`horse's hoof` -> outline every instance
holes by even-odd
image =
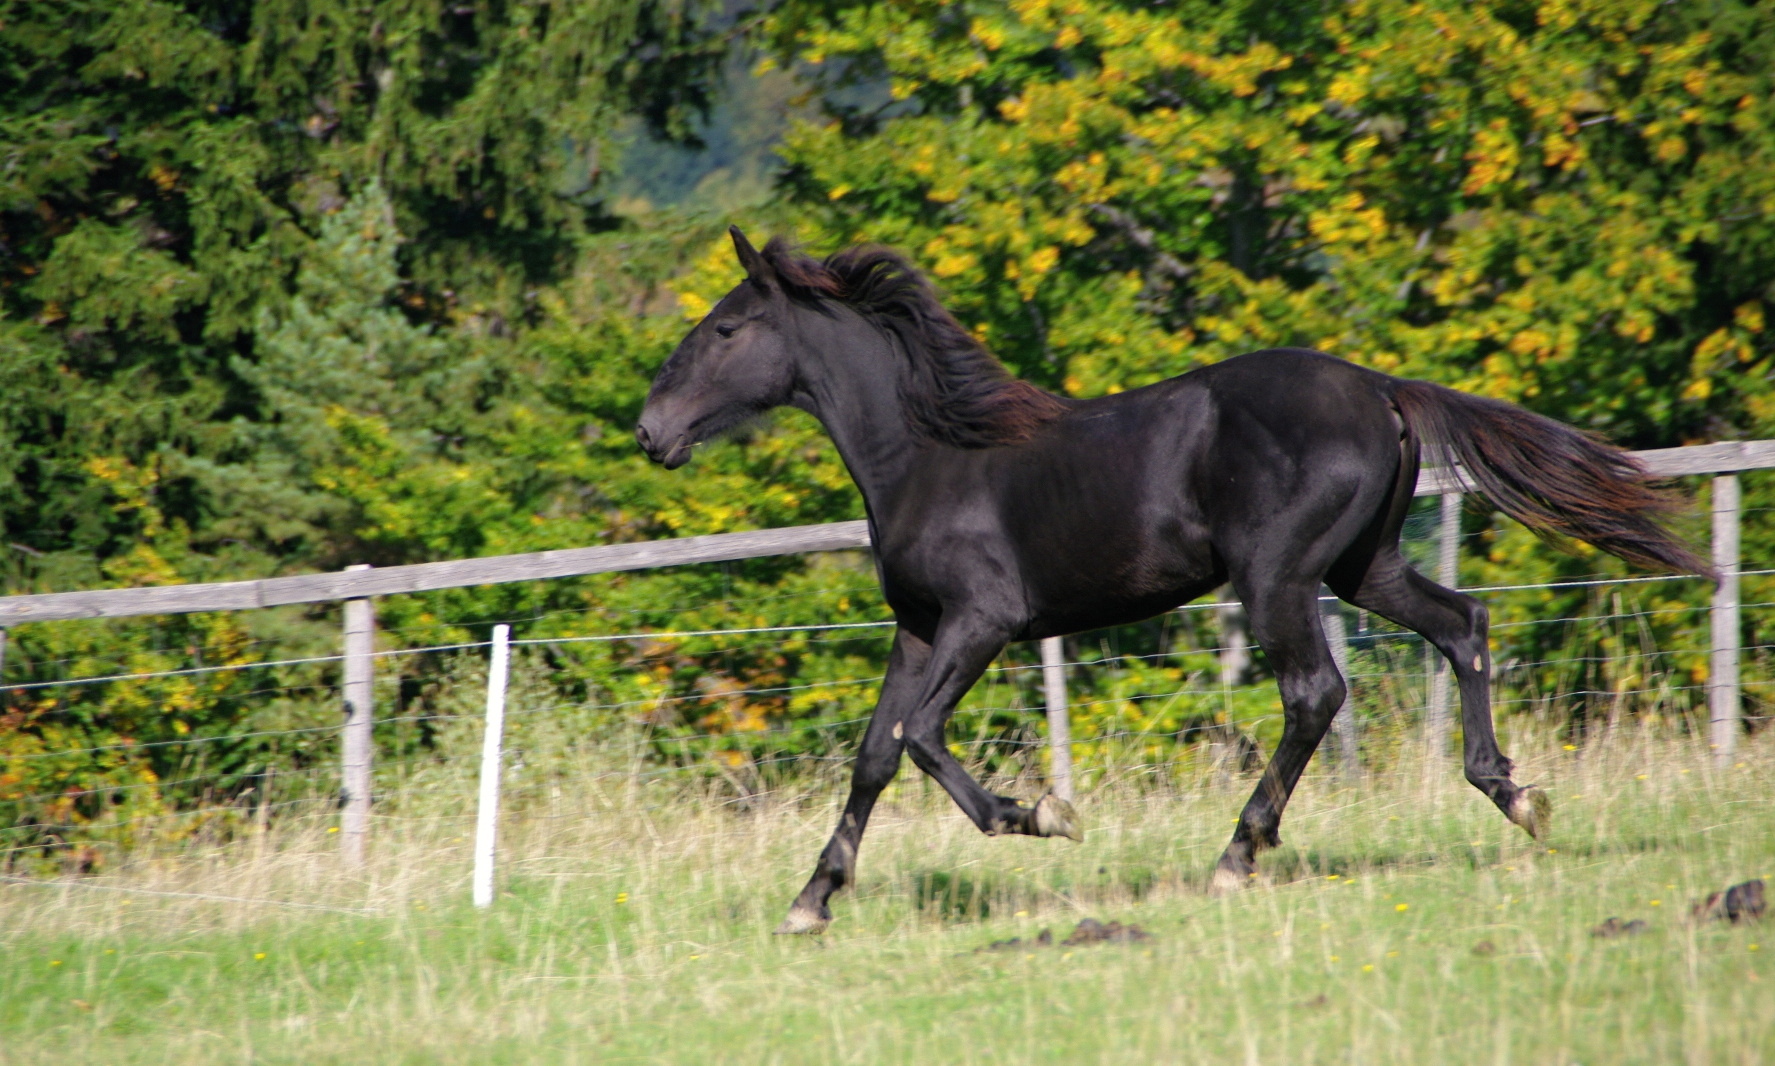
[[[1034,810],[1034,821],[1037,835],[1043,837],[1061,836],[1082,843],[1085,838],[1076,811],[1072,804],[1052,793],[1048,793],[1039,800]]]
[[[1533,838],[1539,840],[1551,830],[1552,805],[1550,797],[1541,789],[1531,785],[1520,789],[1511,804],[1506,816],[1513,822],[1521,827]]]
[[[785,918],[773,932],[777,935],[815,935],[823,933],[829,924],[830,915],[822,917],[820,913],[799,904],[793,906]]]
[[[1241,873],[1225,866],[1217,866],[1208,886],[1208,896],[1216,898],[1225,897],[1243,890],[1255,881],[1255,873]]]

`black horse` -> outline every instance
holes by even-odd
[[[838,827],[778,932],[821,932],[830,920],[829,896],[853,879],[857,849],[876,798],[897,771],[902,750],[938,781],[983,832],[1081,838],[1072,807],[1050,793],[1032,806],[986,791],[948,752],[943,733],[955,706],[1007,643],[1127,623],[1167,611],[1230,581],[1276,676],[1286,711],[1283,735],[1212,877],[1214,891],[1247,884],[1258,851],[1275,846],[1284,805],[1347,693],[1321,630],[1316,598],[1322,582],[1343,599],[1419,633],[1449,659],[1461,693],[1466,778],[1531,836],[1546,831],[1551,805],[1542,790],[1516,785],[1496,741],[1489,705],[1487,611],[1478,600],[1432,583],[1405,562],[1397,547],[1425,444],[1455,457],[1468,484],[1509,515],[1554,538],[1575,538],[1652,569],[1711,576],[1711,567],[1658,522],[1678,501],[1647,486],[1647,474],[1625,453],[1564,425],[1504,403],[1395,378],[1310,350],[1278,349],[1245,354],[1145,388],[1081,402],[1052,395],[1013,377],[945,311],[921,275],[894,251],[863,246],[816,262],[773,240],[760,254],[736,228],[730,232],[747,276],[689,333],[657,374],[636,432],[642,449],[670,469],[685,464],[696,446],[768,409],[789,404],[815,415],[831,435],[865,501],[881,587],[898,623],[887,673],[854,767],[853,785]]]

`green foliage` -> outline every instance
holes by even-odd
[[[1775,15],[1737,0],[1670,5],[1633,0],[1132,5],[1101,0],[875,4],[789,1],[761,15],[684,0],[587,4],[18,0],[0,22],[0,490],[5,582],[11,592],[210,580],[515,552],[857,518],[862,505],[820,427],[787,412],[670,476],[644,462],[629,437],[654,367],[736,275],[723,226],[795,232],[818,251],[864,239],[904,247],[940,281],[960,319],[1025,377],[1076,396],[1116,392],[1262,345],[1307,344],[1383,369],[1505,398],[1643,447],[1775,434],[1774,343],[1764,320],[1775,276]],[[882,629],[661,639],[627,634],[878,621],[885,613],[863,558],[787,559],[389,598],[378,607],[386,645],[472,642],[506,619],[525,637],[599,637],[540,650],[525,669],[560,695],[580,745],[636,728],[657,760],[698,765],[751,788],[747,774],[843,744],[866,709],[887,646]],[[261,776],[327,760],[336,667],[311,665],[103,686],[11,691],[0,708],[0,804],[27,837],[254,794]],[[1546,708],[1576,725],[1629,713],[1693,715],[1704,670],[1695,585],[1493,595],[1506,707]],[[1211,613],[1075,640],[1077,727],[1087,751],[1162,763],[1216,720],[1268,737],[1277,707],[1271,686],[1219,687]],[[27,626],[10,634],[10,682],[330,654],[338,631],[327,610]],[[1034,671],[1011,668],[969,696],[954,733],[968,756],[1009,775],[1032,767]],[[468,662],[432,654],[387,661],[385,752],[434,751]],[[1610,559],[1551,556],[1519,529],[1469,514],[1465,585],[1501,585],[1626,573]],[[1415,714],[1422,685],[1356,686],[1371,718]],[[317,730],[286,740],[187,742],[285,727]],[[1751,521],[1746,557],[1767,556],[1775,527]],[[1748,478],[1752,514],[1768,506],[1762,479]],[[733,43],[750,35],[775,51],[770,62]]]
[[[1309,345],[1385,370],[1518,402],[1640,448],[1775,432],[1763,403],[1775,357],[1763,310],[1775,293],[1774,17],[1765,6],[1728,2],[1669,6],[1626,0],[1528,3],[1183,4],[1154,8],[1105,1],[785,6],[772,25],[782,54],[818,64],[829,91],[872,81],[886,94],[797,127],[783,149],[807,239],[821,246],[876,239],[908,248],[946,287],[957,315],[1022,374],[1077,396],[1113,393],[1258,347]],[[1626,573],[1613,559],[1548,557],[1515,529],[1469,519],[1483,549],[1462,576],[1469,585],[1498,585]],[[1694,605],[1705,592],[1693,586],[1658,593],[1624,590],[1624,609],[1651,610],[1659,646],[1680,651],[1681,671],[1704,679]],[[1534,663],[1602,656],[1601,626],[1500,629],[1497,659]],[[1496,602],[1500,616],[1610,613],[1583,593]],[[1602,690],[1643,693],[1648,687],[1623,673]],[[1761,525],[1746,543],[1751,559],[1768,547]],[[1543,670],[1529,687],[1552,692],[1556,678]],[[1629,707],[1670,703],[1628,696]]]

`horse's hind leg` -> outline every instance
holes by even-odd
[[[838,825],[816,864],[816,870],[775,932],[780,934],[821,933],[833,917],[827,903],[833,894],[854,880],[856,858],[865,827],[879,794],[896,775],[904,745],[903,730],[899,724],[920,693],[931,649],[928,644],[903,630],[898,629],[879,697],[854,764],[851,790]]]
[[[1489,797],[1510,820],[1538,839],[1550,825],[1551,805],[1546,793],[1537,788],[1516,786],[1511,779],[1512,763],[1498,748],[1490,704],[1489,681],[1488,612],[1479,600],[1438,585],[1411,568],[1394,548],[1379,552],[1360,577],[1353,580],[1334,571],[1326,580],[1340,597],[1420,634],[1449,660],[1461,694],[1466,779]]]
[[[1209,891],[1219,894],[1244,886],[1256,872],[1255,859],[1259,851],[1278,846],[1281,815],[1306,765],[1345,699],[1346,687],[1323,636],[1316,607],[1318,580],[1293,580],[1253,590],[1235,581],[1248,612],[1252,634],[1265,652],[1284,702],[1285,720],[1282,737],[1255,790],[1242,811],[1237,828],[1215,870]]]

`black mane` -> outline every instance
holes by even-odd
[[[913,429],[927,438],[956,447],[979,448],[1026,441],[1037,428],[1059,417],[1068,408],[1065,400],[1012,376],[941,304],[927,279],[899,253],[881,246],[857,246],[819,260],[797,255],[779,238],[769,242],[762,253],[790,294],[805,300],[835,299],[854,309],[895,338],[906,359],[901,376],[901,391]]]

